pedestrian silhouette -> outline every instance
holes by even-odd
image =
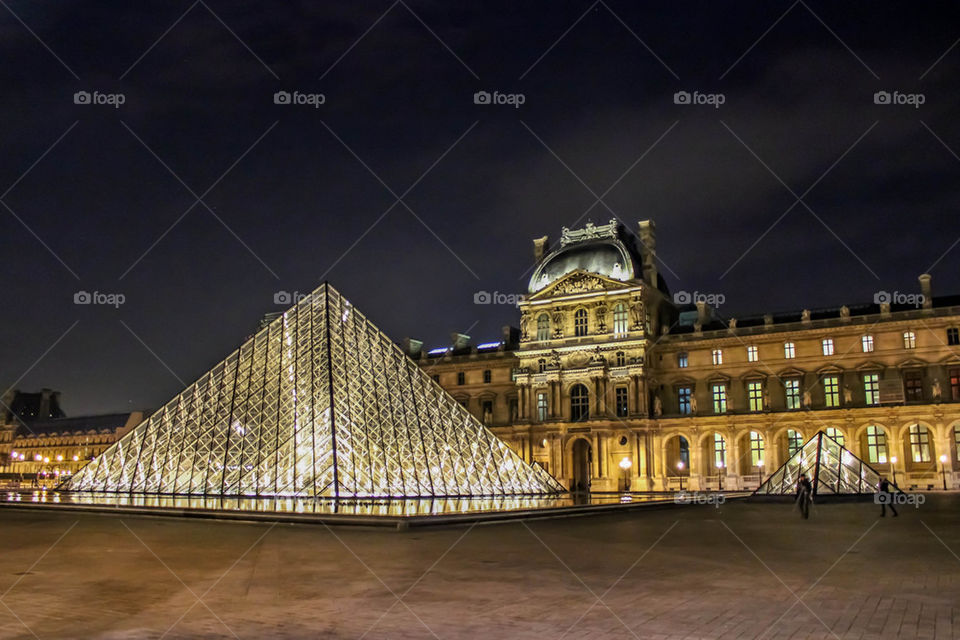
[[[891,489],[891,485],[885,477],[882,477],[879,486],[879,491],[878,500],[881,505],[881,517],[885,517],[887,505],[889,507],[894,517],[899,516],[894,504],[894,493]]]
[[[796,502],[798,508],[803,518],[808,520],[810,504],[812,501],[812,486],[805,474],[801,474],[797,483]]]

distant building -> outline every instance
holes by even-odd
[[[905,302],[879,291],[873,303],[742,318],[721,318],[709,301],[681,291],[672,296],[657,269],[655,227],[651,221],[640,222],[634,238],[614,220],[605,225],[563,230],[559,246],[550,247],[546,236],[534,241],[536,265],[520,310],[518,339],[471,347],[467,336],[459,336],[454,347],[426,350],[415,340],[405,340],[406,351],[425,371],[528,461],[538,462],[570,488],[659,490],[677,488],[682,479],[686,488],[751,488],[776,469],[806,440],[822,429],[883,474],[896,474],[900,486],[959,485],[960,435],[960,296],[932,297],[930,275],[920,275],[920,291]]]

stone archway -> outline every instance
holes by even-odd
[[[591,443],[584,438],[577,438],[573,443],[571,450],[572,458],[572,464],[571,473],[572,478],[571,491],[585,491],[589,489],[591,480],[591,473],[593,452]]]

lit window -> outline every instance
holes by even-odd
[[[715,466],[719,469],[726,466],[726,446],[725,439],[718,433],[714,433],[714,460]]]
[[[791,342],[785,342],[784,345],[784,357],[787,359],[792,359],[796,357],[795,343]]]
[[[917,370],[907,371],[904,376],[905,397],[906,401],[923,401],[923,383],[922,372]]]
[[[548,405],[548,401],[547,394],[543,392],[539,392],[537,395],[537,404],[538,420],[542,422],[547,419]]]
[[[824,356],[829,356],[834,354],[834,342],[832,338],[822,339],[822,351]]]
[[[749,435],[750,441],[751,465],[755,467],[760,467],[760,463],[764,457],[764,443],[762,435],[752,430]]]
[[[460,385],[464,385],[465,383],[465,373],[463,372],[458,372],[457,377],[457,384]]]
[[[838,376],[825,376],[823,379],[823,384],[825,400],[825,406],[829,408],[840,407],[839,380]]]
[[[545,313],[539,315],[537,321],[537,341],[550,340],[550,321],[549,314]]]
[[[589,394],[587,388],[581,384],[577,384],[572,387],[570,394],[571,414],[571,420],[576,421],[583,421],[589,419]]]
[[[788,410],[799,409],[801,408],[800,386],[800,380],[797,378],[789,378],[784,380],[786,407]]]
[[[615,390],[615,395],[616,415],[619,417],[627,417],[629,412],[628,399],[628,391],[626,387],[617,387]]]
[[[754,412],[763,410],[763,386],[761,381],[750,381],[747,383],[749,410]]]
[[[960,368],[951,368],[949,371],[949,375],[951,390],[951,399],[955,401],[960,400]]]
[[[954,435],[955,445],[955,455],[957,459],[960,459],[960,427],[954,427],[953,431]]]
[[[872,335],[865,335],[861,337],[862,347],[862,351],[865,353],[874,352],[874,339]]]
[[[788,456],[791,456],[801,449],[803,442],[801,434],[794,430],[790,429],[787,432]]]
[[[903,334],[903,341],[905,349],[912,349],[916,347],[916,337],[915,332],[911,331],[904,331]]]
[[[882,428],[872,425],[867,428],[867,440],[868,462],[872,463],[885,464],[887,461],[887,450],[886,435]]]
[[[828,427],[825,431],[827,435],[833,439],[841,446],[845,446],[845,439],[843,433],[839,429],[832,427]]]
[[[616,366],[625,366],[626,360],[625,353],[621,351],[616,353]]]
[[[678,405],[680,414],[684,415],[688,415],[692,413],[691,401],[692,387],[688,386],[683,386],[678,388]]]
[[[721,414],[727,412],[727,393],[726,384],[722,383],[717,383],[712,385],[712,389],[714,409],[714,413]]]
[[[483,373],[483,382],[486,383],[490,383],[492,378],[492,374],[491,370],[484,370]]]
[[[679,368],[688,368],[688,355],[685,351],[677,354],[677,360]]]
[[[948,345],[960,345],[960,329],[953,327],[947,329],[947,339]]]
[[[482,422],[486,425],[491,424],[493,419],[493,401],[482,401]]]
[[[588,333],[588,314],[586,309],[581,308],[576,311],[574,315],[574,334],[578,337],[586,336]]]
[[[614,330],[614,334],[618,335],[625,335],[628,331],[628,315],[626,307],[623,303],[618,303],[614,308],[613,316]]]
[[[758,361],[758,348],[755,344],[747,347],[747,356],[748,362],[754,362]]]
[[[911,450],[911,454],[913,462],[926,463],[930,462],[931,458],[929,438],[929,433],[926,427],[918,424],[910,425],[909,432]]]
[[[712,352],[712,359],[713,365],[721,365],[723,362],[723,353],[721,349],[714,349]]]
[[[865,395],[865,403],[868,405],[879,405],[879,374],[873,373],[867,373],[869,374],[864,374],[863,379]]]

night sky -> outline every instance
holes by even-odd
[[[0,5],[0,246],[5,304],[0,335],[0,384],[26,390],[57,388],[68,416],[158,406],[236,347],[275,306],[275,292],[308,292],[326,278],[394,339],[418,336],[430,347],[446,344],[450,331],[468,332],[478,342],[498,339],[501,325],[519,322],[514,306],[473,304],[476,291],[522,293],[532,266],[531,238],[617,217],[632,230],[640,218],[656,220],[661,271],[671,289],[723,294],[725,317],[871,301],[876,290],[914,292],[918,273],[931,272],[936,294],[957,293],[960,125],[957,117],[960,26],[950,4],[798,2],[484,2],[465,7],[449,2],[35,2],[1,0]],[[123,294],[123,305],[74,304],[77,291]],[[523,94],[523,105],[473,103],[477,91]],[[277,91],[323,97],[323,104],[274,104]],[[722,95],[723,105],[674,103],[678,90],[705,96]],[[884,91],[907,104],[874,104],[877,91]],[[74,94],[85,91],[104,104],[76,104]]]

